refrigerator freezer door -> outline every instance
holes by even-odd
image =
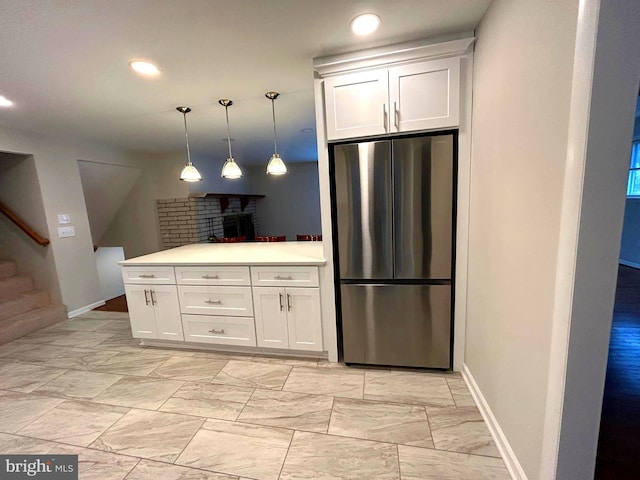
[[[450,369],[451,301],[451,285],[392,285],[370,284],[341,284],[344,362],[351,363],[437,368]]]
[[[394,223],[395,279],[451,279],[452,261],[453,182],[453,135],[427,137],[393,140]]]
[[[368,142],[335,146],[334,151],[335,183],[335,193],[337,216],[337,229],[340,275],[342,279],[389,279],[393,278],[391,147],[390,141]]]

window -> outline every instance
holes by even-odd
[[[640,197],[640,139],[633,142],[632,146],[627,190],[627,196],[636,197]]]

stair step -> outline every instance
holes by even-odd
[[[12,317],[33,310],[47,306],[51,304],[50,298],[48,293],[43,291],[33,290],[8,299],[0,299],[0,320]]]
[[[34,286],[32,277],[28,276],[22,276],[19,275],[5,278],[0,278],[0,299],[6,299],[18,296],[29,291],[33,290]]]
[[[11,341],[67,319],[67,308],[63,305],[52,305],[40,308],[8,318],[0,320],[0,345]]]
[[[0,260],[0,278],[11,277],[17,275],[17,267],[15,263],[11,261],[5,260]]]

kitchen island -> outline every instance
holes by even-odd
[[[133,336],[141,339],[142,344],[169,346],[180,348],[212,348],[229,351],[327,357],[328,342],[323,339],[323,323],[321,290],[325,261],[321,242],[279,242],[267,243],[248,242],[244,243],[192,244],[131,259],[121,262]]]

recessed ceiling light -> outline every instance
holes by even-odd
[[[132,69],[137,72],[144,75],[151,76],[156,75],[160,73],[157,67],[149,62],[143,61],[132,61],[128,63]]]
[[[0,95],[0,107],[10,107],[14,105],[14,103],[6,98],[6,97]]]
[[[374,32],[378,27],[380,23],[380,17],[374,14],[370,13],[366,13],[358,16],[353,19],[350,25],[351,30],[354,34],[362,36],[370,34]]]

